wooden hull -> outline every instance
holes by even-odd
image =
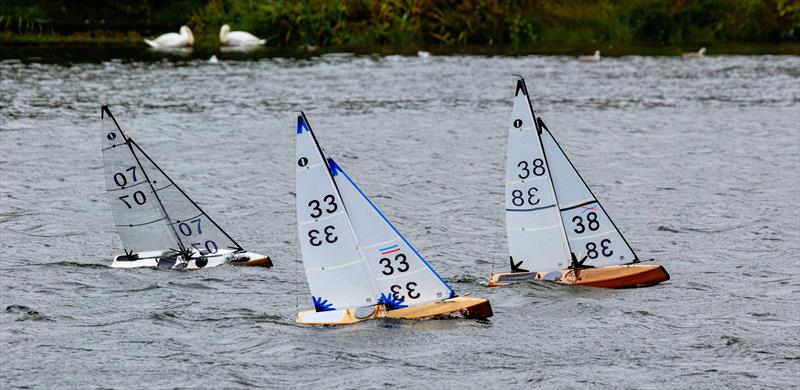
[[[487,287],[497,287],[524,281],[551,281],[562,284],[607,288],[630,288],[651,286],[670,279],[669,275],[663,266],[651,264],[646,265],[638,264],[611,266],[576,270],[567,269],[549,272],[526,272],[493,274]]]
[[[447,300],[388,311],[384,305],[319,312],[309,310],[298,313],[296,321],[298,323],[313,325],[346,325],[377,318],[410,319],[455,318],[485,319],[491,317],[493,313],[489,301],[483,298],[465,297],[456,297]]]
[[[245,261],[230,261],[229,264],[236,266],[247,266],[264,267],[268,268],[273,266],[273,264],[268,256],[256,258]]]

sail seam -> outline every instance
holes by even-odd
[[[570,241],[579,241],[587,239],[591,239],[607,235],[610,233],[614,233],[617,231],[612,229],[604,232],[589,236],[585,236],[577,237],[570,239]]]
[[[107,192],[119,191],[127,189],[144,184],[147,182],[145,181],[141,181],[141,182],[127,186],[118,188],[110,189],[107,190]]]
[[[506,211],[519,212],[535,211],[547,209],[551,208],[555,206],[555,204],[551,204],[551,205],[541,207],[526,209],[508,209],[507,207]]]
[[[162,218],[152,221],[138,224],[132,224],[120,225],[116,225],[114,226],[121,227],[135,227],[142,226],[150,224],[161,221],[166,219],[166,217],[162,217]]]
[[[551,225],[549,226],[533,228],[527,228],[511,227],[507,227],[507,230],[512,231],[531,232],[544,230],[556,228],[560,228],[560,225]]]
[[[365,259],[362,257],[348,263],[340,264],[331,266],[317,267],[306,267],[305,269],[309,271],[322,271],[341,268],[356,264],[363,261]]]
[[[565,207],[560,209],[560,211],[566,211],[570,210],[589,205],[593,203],[598,203],[596,199],[595,199],[588,201],[584,202],[571,206]]]

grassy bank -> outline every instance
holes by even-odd
[[[393,0],[379,1],[357,0],[241,0],[119,1],[103,6],[88,6],[75,2],[44,0],[29,2],[10,0],[0,5],[1,42],[5,45],[72,44],[139,45],[141,38],[176,29],[182,24],[188,24],[194,31],[198,48],[218,47],[218,29],[225,23],[268,39],[270,46],[291,48],[306,44],[342,49],[384,46],[440,50],[477,47],[517,48],[525,53],[538,48],[565,49],[569,51],[634,47],[694,48],[700,45],[734,48],[736,43],[767,44],[797,41],[800,31],[800,0],[575,0],[562,2],[507,0],[460,1],[452,0]]]

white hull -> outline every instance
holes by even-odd
[[[266,258],[266,256],[251,252],[243,252],[235,253],[228,251],[224,252],[220,251],[221,253],[199,257],[192,257],[187,261],[183,261],[183,256],[177,256],[169,252],[143,252],[139,254],[136,259],[131,260],[125,255],[120,255],[115,257],[111,265],[112,268],[142,268],[140,267],[175,269],[178,270],[195,270],[218,266],[244,257],[250,260],[261,259]]]

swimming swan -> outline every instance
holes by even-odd
[[[219,35],[221,45],[234,46],[251,46],[262,45],[266,43],[266,39],[260,39],[252,34],[244,31],[230,31],[230,26],[226,24],[221,27]]]
[[[596,50],[593,55],[589,56],[580,56],[579,55],[578,60],[586,62],[598,62],[600,59],[600,51]]]
[[[194,42],[194,38],[190,28],[184,25],[180,27],[180,33],[167,33],[160,36],[153,40],[146,39],[143,41],[153,48],[160,49],[165,49],[192,46]]]

